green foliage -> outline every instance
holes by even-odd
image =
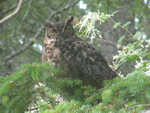
[[[120,26],[121,22],[118,22],[114,24],[113,27],[115,30],[118,26],[119,24]]]
[[[61,111],[63,113],[67,112],[69,113],[71,112],[76,113],[88,113],[86,112],[97,113],[102,112],[106,113],[110,112],[114,113],[119,112],[127,112],[131,113],[135,112],[140,113],[143,109],[150,108],[150,100],[149,96],[150,92],[149,86],[150,88],[150,77],[143,75],[142,72],[138,71],[131,74],[124,78],[117,78],[112,81],[106,81],[103,88],[100,90],[94,93],[90,96],[84,101],[78,101],[72,100],[68,102],[69,101],[66,101],[57,105],[57,107],[53,109],[48,111],[47,110],[43,113],[56,113]],[[94,104],[96,102],[95,97],[101,99],[100,103]],[[90,101],[93,100],[95,101]]]
[[[95,89],[90,86],[83,86],[81,81],[79,80],[73,80],[69,78],[62,78],[60,77],[59,68],[55,68],[47,62],[46,63],[38,64],[27,64],[23,65],[19,72],[13,74],[13,75],[3,78],[0,79],[1,82],[0,87],[0,91],[1,103],[0,110],[3,112],[7,112],[5,111],[12,112],[16,112],[16,113],[20,112],[27,111],[33,106],[36,104],[40,109],[41,110],[45,110],[43,109],[49,108],[49,103],[48,105],[49,102],[51,106],[55,106],[56,102],[56,98],[60,97],[57,95],[63,95],[65,99],[70,100],[73,98],[79,100],[83,100],[88,96],[92,94],[95,90]],[[45,102],[41,102],[42,99]]]
[[[115,80],[111,81],[106,81],[105,85],[104,83],[104,88],[95,93],[92,94],[97,96],[96,97],[102,98],[101,102],[94,105],[95,101],[96,102],[93,97],[95,96],[92,96],[88,97],[84,102],[72,100],[68,102],[69,101],[66,101],[57,105],[57,107],[53,109],[48,111],[47,110],[43,113],[55,113],[60,112],[64,113],[67,112],[71,113],[69,112],[77,113],[75,112],[84,113],[90,112],[93,113],[106,112],[106,113],[110,112],[114,113],[119,112],[141,112],[142,110],[150,107],[150,103],[149,102],[150,100],[147,92],[149,92],[149,88],[150,84],[149,85],[150,80],[149,77],[146,76],[139,72],[135,72],[125,77],[127,78],[116,78]],[[94,102],[89,101],[91,100],[94,100]]]
[[[126,37],[126,35],[122,35],[124,36],[120,37],[119,41],[118,39],[118,44],[122,42]]]
[[[128,32],[129,32],[129,34],[131,38],[132,41],[135,41],[133,42],[123,46],[122,49],[122,51],[118,51],[119,54],[115,56],[114,55],[115,63],[114,61],[114,66],[117,68],[122,64],[127,61],[133,61],[131,62],[139,61],[140,58],[141,60],[142,61],[143,61],[142,59],[146,59],[144,58],[148,59],[144,61],[147,62],[148,64],[149,60],[148,61],[149,57],[149,41],[146,37],[145,39],[142,35],[139,39],[139,36],[142,34],[139,32],[135,33],[135,35],[132,35],[127,29],[122,27],[123,26],[119,26],[122,28]],[[126,37],[126,35],[124,35],[118,40],[118,44],[121,44]]]
[[[21,70],[17,72],[10,76],[6,77],[0,78],[0,95],[1,99],[0,104],[0,108],[1,112],[12,112],[14,113],[32,111],[31,107],[33,108],[39,109],[41,113],[57,113],[59,112],[64,113],[68,112],[69,113],[85,113],[89,112],[93,113],[106,112],[106,113],[110,112],[114,113],[119,112],[140,112],[144,109],[150,108],[150,77],[143,74],[143,71],[139,70],[133,72],[126,77],[122,78],[120,77],[110,81],[111,80],[104,81],[104,84],[102,88],[98,90],[90,86],[84,86],[80,80],[73,80],[70,78],[62,78],[59,72],[60,68],[54,68],[50,63],[46,62],[41,64],[26,64],[22,66]],[[63,98],[63,100],[60,99]]]
[[[47,67],[48,63],[44,63],[46,64],[41,64],[40,66],[37,64],[27,64],[23,66],[22,67],[20,71],[13,74],[13,75],[3,78],[1,78],[0,90],[1,104],[0,108],[1,112],[16,112],[16,113],[25,111],[34,100],[37,100],[37,93],[39,93],[40,88],[34,88],[39,84],[39,80],[45,79],[44,78],[44,76],[48,74],[50,72]],[[47,69],[47,71],[44,70]]]
[[[130,22],[126,22],[122,27],[124,28],[130,25],[132,23]]]

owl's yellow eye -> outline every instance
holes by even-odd
[[[58,31],[56,29],[52,28],[51,31],[52,33],[56,33]]]
[[[69,29],[67,27],[63,30],[67,32]]]

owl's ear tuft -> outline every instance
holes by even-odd
[[[44,26],[45,24],[45,27],[52,27],[52,24],[49,22],[45,22]]]
[[[47,27],[49,26],[49,22],[45,22],[44,26],[45,24],[45,27]]]
[[[65,23],[66,25],[71,24],[72,20],[73,22],[74,16],[69,17],[68,20],[67,18]]]

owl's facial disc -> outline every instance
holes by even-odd
[[[53,24],[54,23],[46,22],[45,25],[46,28],[46,32],[47,38],[51,39],[55,39],[59,37],[58,32],[57,26],[56,28]]]
[[[71,24],[72,20],[73,22],[73,17],[68,18],[65,22],[61,22],[55,23],[47,22],[45,23],[46,31],[46,35],[48,39],[57,39],[57,42],[59,40],[68,39],[66,38],[71,38],[73,36],[74,32],[74,30]]]

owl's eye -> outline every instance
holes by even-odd
[[[66,26],[64,30],[65,31],[67,32],[69,30]]]
[[[57,33],[57,30],[53,28],[51,30],[52,33]]]

